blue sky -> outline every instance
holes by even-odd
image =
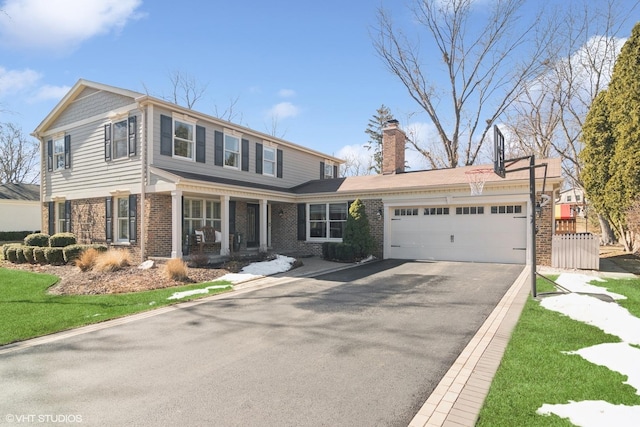
[[[381,104],[385,104],[403,124],[418,108],[396,77],[387,70],[376,54],[369,34],[376,21],[376,10],[380,5],[393,6],[392,16],[410,32],[414,24],[404,2],[387,0],[327,0],[320,2],[293,0],[180,1],[145,0],[3,0],[0,6],[5,13],[0,19],[0,110],[0,121],[18,123],[29,134],[76,81],[82,78],[162,97],[171,93],[169,75],[175,71],[188,74],[207,87],[206,94],[193,108],[211,115],[224,110],[237,98],[234,121],[262,132],[271,133],[273,114],[277,116],[277,134],[285,139],[326,153],[341,156],[343,147],[365,144],[368,138],[364,131],[370,118]],[[412,116],[413,121],[427,120],[423,115]]]

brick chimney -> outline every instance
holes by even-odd
[[[400,129],[398,120],[393,119],[386,122],[383,131],[383,143],[382,152],[383,156],[382,167],[382,175],[390,174],[403,173],[405,166],[405,154],[406,134]]]

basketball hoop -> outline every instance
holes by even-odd
[[[466,178],[470,186],[470,192],[472,196],[478,195],[482,195],[484,185],[489,176],[495,172],[492,168],[483,168],[481,169],[476,169],[465,172]]]

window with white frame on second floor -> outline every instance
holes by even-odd
[[[331,163],[327,162],[325,162],[324,167],[324,177],[325,179],[329,179],[334,178],[333,173],[333,166]]]
[[[581,200],[581,196],[580,194],[576,194],[576,202],[580,202]]]
[[[116,226],[115,241],[120,242],[129,242],[129,197],[123,197],[121,198],[116,198],[115,201],[116,207],[115,211],[116,215],[115,222]]]
[[[240,138],[231,135],[225,134],[224,137],[224,165],[228,167],[236,168],[240,168],[240,157],[241,153],[240,148]]]
[[[572,197],[571,195],[567,195],[566,198],[567,202],[571,202],[572,201]]]
[[[275,176],[276,172],[276,149],[268,147],[263,147],[263,174],[266,175]]]
[[[122,120],[113,124],[113,158],[119,158],[128,156],[128,120]]]
[[[190,159],[193,159],[194,155],[194,149],[195,133],[193,124],[184,122],[179,120],[174,120],[174,156]]]
[[[53,143],[53,163],[56,170],[65,168],[65,146],[64,135],[63,137],[55,139]]]

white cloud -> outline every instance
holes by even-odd
[[[68,51],[72,50],[84,41],[94,36],[107,33],[113,30],[120,30],[130,20],[139,17],[135,12],[142,0],[31,0],[7,0],[1,7],[5,13],[0,16],[0,43],[11,48],[20,49],[28,48],[37,49],[47,49],[57,51]]]
[[[282,119],[290,117],[294,117],[298,115],[300,111],[299,107],[296,106],[290,102],[282,102],[273,106],[268,112],[269,118]]]
[[[17,70],[8,70],[3,67],[0,67],[0,97],[12,93],[16,93],[32,87],[37,84],[41,77],[41,74],[31,69]]]
[[[297,94],[296,93],[294,90],[290,89],[280,89],[282,90],[278,91],[278,96],[284,98],[288,98],[293,97]]]
[[[373,165],[373,156],[374,152],[368,149],[363,145],[354,144],[342,147],[335,156],[346,161],[346,163],[342,166],[344,176],[357,176],[373,174],[376,172],[370,169]]]
[[[45,84],[37,89],[34,95],[29,98],[29,101],[34,102],[44,101],[49,100],[59,100],[65,95],[66,95],[71,88],[70,86],[57,86],[49,85]]]

